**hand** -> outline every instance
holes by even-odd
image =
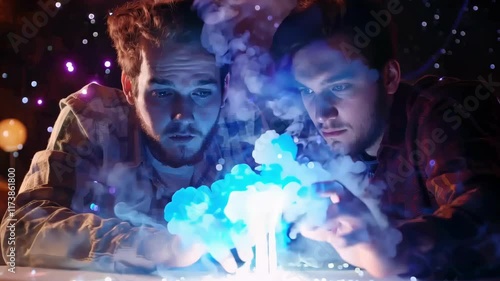
[[[170,267],[186,267],[194,264],[207,252],[204,246],[200,244],[193,245],[188,247],[183,244],[179,236],[170,234],[167,230],[154,230],[148,229],[149,234],[141,235],[142,240],[139,249],[139,254],[143,256],[157,265],[164,265]]]
[[[254,241],[250,237],[245,235],[246,236],[233,236],[232,239],[233,243],[236,245],[234,255],[230,248],[222,244],[212,245],[207,245],[207,253],[219,263],[226,272],[231,273],[235,273],[238,269],[238,265],[235,256],[237,255],[240,260],[245,263],[251,262],[254,256],[253,253],[253,243],[250,241]]]
[[[141,246],[142,255],[147,259],[158,265],[163,265],[169,267],[178,268],[191,266],[199,260],[203,255],[208,254],[214,258],[221,265],[223,269],[229,273],[235,273],[238,267],[235,259],[230,249],[222,247],[208,247],[200,243],[188,246],[183,243],[180,236],[170,234],[167,230],[155,231],[152,235],[145,236]],[[238,246],[236,249],[239,257],[244,262],[252,260],[253,256],[252,246],[242,241],[235,241]]]
[[[325,224],[314,229],[302,227],[299,231],[302,235],[310,239],[327,242],[333,246],[343,260],[355,266],[363,268],[376,277],[381,277],[405,272],[405,268],[396,262],[392,255],[388,253],[388,242],[394,247],[401,239],[401,235],[397,230],[385,227],[381,227],[368,207],[361,199],[355,196],[337,182],[329,182],[327,183],[320,183],[315,186],[321,196],[330,198],[331,204],[327,211],[327,219]]]

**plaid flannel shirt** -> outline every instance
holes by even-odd
[[[383,199],[383,208],[398,225],[404,236],[404,241],[400,245],[400,252],[409,254],[410,267],[409,276],[431,277],[436,279],[494,277],[500,276],[500,101],[496,96],[495,88],[498,84],[491,81],[491,76],[481,81],[466,81],[428,76],[411,85],[402,83],[395,95],[389,122],[377,156],[378,165],[374,165],[374,181],[381,180],[387,184],[388,188]]]
[[[17,265],[112,271],[151,272],[156,266],[139,253],[138,240],[147,238],[155,232],[154,226],[164,227],[166,223],[163,219],[164,208],[175,191],[162,183],[145,156],[144,146],[133,108],[129,106],[120,90],[92,83],[61,101],[61,112],[56,122],[46,150],[36,153],[16,198],[16,253]],[[195,171],[191,181],[192,186],[210,185],[230,171],[233,166],[240,163],[254,164],[252,156],[253,143],[265,129],[264,121],[257,113],[255,119],[248,122],[231,120],[222,109],[217,133],[207,150],[203,160],[195,165]],[[6,231],[1,231],[3,257],[7,260],[8,241]],[[8,226],[8,219],[3,220],[2,229]],[[152,227],[139,227],[145,225]]]

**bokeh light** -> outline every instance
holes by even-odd
[[[0,149],[6,152],[13,152],[19,150],[21,150],[27,138],[27,129],[25,125],[19,120],[12,118],[8,118],[10,119],[5,119],[0,122],[0,133],[1,131],[0,140]]]
[[[67,70],[68,72],[72,72],[76,69],[75,68],[72,62],[68,62],[66,64]]]
[[[99,206],[93,203],[90,204],[90,209],[93,211],[97,212],[99,210]]]

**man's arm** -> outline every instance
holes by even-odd
[[[57,120],[47,149],[36,154],[33,159],[30,169],[23,182],[15,201],[16,207],[14,218],[17,219],[15,242],[11,241],[6,229],[12,221],[6,215],[2,223],[1,237],[3,258],[8,261],[9,247],[15,247],[16,266],[34,266],[111,271],[151,271],[155,269],[155,262],[168,260],[169,251],[164,251],[164,256],[155,260],[155,257],[149,256],[148,245],[140,245],[144,241],[154,241],[167,248],[168,243],[178,242],[163,231],[144,227],[133,227],[128,223],[115,218],[104,219],[93,213],[79,213],[72,210],[71,206],[75,192],[86,183],[94,181],[100,165],[99,160],[100,148],[91,143],[85,131],[69,106],[63,108]]]
[[[408,276],[433,276],[437,278],[446,278],[454,275],[463,278],[490,276],[500,273],[500,197],[500,106],[493,94],[479,84],[460,83],[446,95],[442,97],[437,96],[429,100],[416,111],[411,114],[419,119],[416,138],[420,142],[431,141],[435,148],[426,152],[420,166],[422,172],[427,178],[425,183],[428,191],[434,196],[439,207],[433,214],[409,221],[400,226],[404,239],[400,246],[401,258],[405,257],[410,270]],[[478,107],[472,106],[477,101]]]

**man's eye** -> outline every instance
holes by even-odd
[[[172,90],[155,90],[153,91],[152,92],[152,96],[154,97],[161,98],[165,98],[174,95],[175,92]]]
[[[334,92],[340,92],[350,89],[352,85],[347,83],[344,83],[342,84],[335,85],[329,89],[331,90],[329,91]]]
[[[208,90],[196,90],[198,91],[194,91],[192,94],[199,97],[205,98],[211,95],[212,95],[212,91]]]
[[[305,87],[301,87],[303,88],[299,88],[299,91],[301,95],[309,95],[314,94],[314,91],[312,89]]]

